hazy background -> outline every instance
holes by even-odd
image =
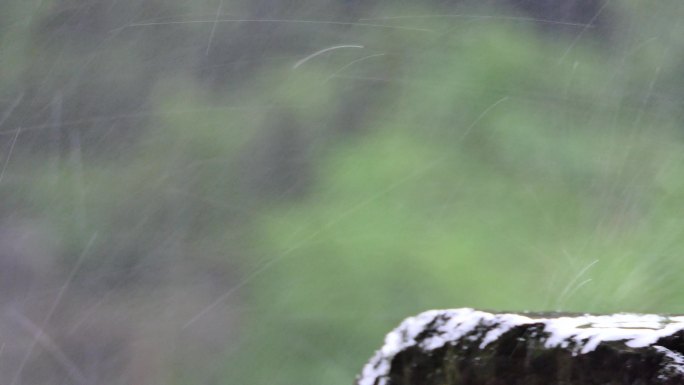
[[[237,0],[1,0],[0,5],[0,384],[330,384],[348,385],[390,329],[407,316],[430,308],[471,307],[498,310],[626,311],[684,313],[684,31],[681,1],[499,0],[483,1]]]

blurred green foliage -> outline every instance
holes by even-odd
[[[465,306],[499,310],[527,310],[684,312],[682,301],[684,169],[681,105],[683,33],[676,17],[682,6],[672,1],[647,10],[638,2],[610,3],[574,25],[556,23],[512,6],[430,3],[281,2],[42,1],[11,1],[0,4],[0,130],[5,164],[0,179],[0,222],[7,226],[25,217],[52,229],[59,273],[66,277],[90,240],[96,239],[72,285],[72,295],[117,296],[154,315],[180,301],[160,339],[179,342],[163,354],[165,383],[268,384],[316,383],[348,384],[390,328],[407,316],[426,309]],[[221,348],[213,350],[183,343],[217,308],[234,318],[218,324]],[[186,303],[173,290],[188,291],[205,283],[212,287]],[[292,67],[300,60],[322,49],[346,43],[365,47],[335,49]]]

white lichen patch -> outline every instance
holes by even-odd
[[[627,314],[564,316],[551,318],[527,314],[499,313],[489,313],[468,308],[443,310],[431,310],[406,319],[395,329],[386,336],[384,345],[367,363],[358,379],[358,385],[387,385],[392,358],[400,352],[410,347],[417,347],[424,351],[430,351],[448,344],[458,346],[461,340],[479,343],[479,348],[484,348],[517,325],[540,324],[541,341],[546,348],[567,348],[573,355],[590,353],[603,342],[620,341],[630,348],[646,347],[655,344],[659,339],[684,329],[684,316],[668,317],[656,315]],[[673,358],[672,362],[679,362]]]

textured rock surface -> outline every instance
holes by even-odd
[[[364,367],[356,382],[357,385],[606,385],[667,385],[684,384],[684,316],[640,315],[636,314],[588,315],[488,313],[471,309],[430,310],[404,320],[401,325],[387,335],[384,345]]]

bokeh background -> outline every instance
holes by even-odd
[[[684,313],[684,46],[683,5],[680,1],[500,0],[357,1],[353,0],[1,0],[0,5],[0,384],[349,384],[391,328],[407,316],[430,308],[473,307],[496,310]]]

